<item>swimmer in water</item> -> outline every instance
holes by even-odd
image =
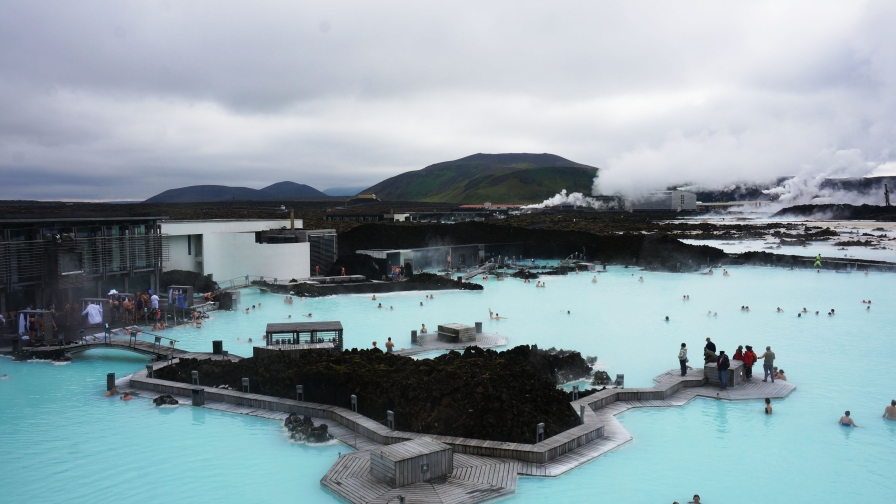
[[[290,316],[289,314],[287,318],[290,319],[291,319],[291,313]]]
[[[244,313],[248,314],[249,312],[249,308],[247,308],[243,310],[244,312]]]
[[[669,322],[669,318],[667,315],[665,318],[665,322]]]
[[[594,276],[593,277],[591,281],[593,283],[597,283],[597,280],[596,275]]]
[[[395,309],[391,306],[389,307],[390,311],[394,310]]]
[[[262,305],[261,305],[260,301],[258,304],[258,308],[260,309]]]
[[[425,324],[422,324],[420,332],[421,334],[425,334],[429,332],[428,331],[425,326]]]
[[[850,427],[859,427],[855,423],[850,416],[850,411],[846,410],[844,416],[840,417],[839,423],[841,426]]]
[[[644,282],[643,276],[640,276],[638,280],[640,282]]]
[[[250,343],[253,341],[251,337],[246,340]]]
[[[379,302],[377,308],[382,308],[382,304],[380,303]]]
[[[256,307],[255,305],[252,305],[251,308],[252,309],[254,310]]]
[[[770,398],[765,398],[765,414],[767,415],[771,415],[773,410],[771,403]]]
[[[723,276],[730,276],[726,269],[723,268]]]
[[[301,315],[304,317],[308,318],[312,318],[312,314],[310,313],[306,315]]]
[[[817,317],[819,315],[819,311],[816,311],[815,314]]]
[[[780,313],[784,311],[779,307],[776,310],[776,312]]]
[[[713,275],[714,273],[712,268],[710,267],[706,274],[709,275]]]
[[[424,306],[422,301],[421,303],[420,301],[420,306],[423,307]]]
[[[707,316],[711,316],[712,315],[712,311],[708,311],[707,314]]]
[[[870,306],[866,306],[866,310],[870,310]]]
[[[117,388],[113,387],[113,388],[105,393],[104,397],[111,397],[119,394]]]
[[[802,313],[808,313],[808,311],[805,307],[802,309]]]
[[[130,392],[125,391],[120,398],[120,400],[127,401],[129,401],[133,399],[133,397],[128,393]]]
[[[6,374],[2,374],[4,375],[0,376],[0,379],[7,379],[8,377],[8,375]]]
[[[372,300],[376,300],[376,298],[375,293],[372,297]]]

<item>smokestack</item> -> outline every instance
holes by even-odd
[[[291,230],[295,230],[294,210],[295,209],[291,209],[290,212],[290,226]]]

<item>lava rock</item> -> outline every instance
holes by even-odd
[[[609,375],[606,371],[596,370],[594,374],[591,385],[607,385],[613,383]]]
[[[326,442],[332,438],[328,433],[328,428],[327,424],[322,424],[316,427],[311,417],[307,416],[301,416],[296,413],[292,413],[284,420],[284,425],[290,433],[290,439],[297,441],[304,441],[310,443],[315,443]]]
[[[153,399],[154,406],[172,405],[176,406],[180,404],[178,401],[170,395],[166,394],[157,397]]]
[[[378,421],[385,419],[387,410],[395,413],[396,430],[519,443],[534,443],[533,426],[544,421],[547,438],[579,425],[578,413],[570,405],[567,393],[557,387],[559,383],[590,377],[592,369],[578,352],[563,350],[544,351],[534,346],[522,345],[502,352],[471,346],[462,352],[453,351],[432,359],[415,359],[374,350],[351,349],[335,355],[322,351],[304,351],[296,357],[278,354],[235,361],[185,359],[157,370],[157,378],[190,384],[192,370],[198,371],[206,386],[226,384],[238,390],[243,377],[250,378],[254,393],[293,399],[297,385],[304,385],[305,401],[351,408],[350,395],[358,396],[358,413]],[[289,423],[305,425],[305,419],[293,416]],[[309,425],[306,437],[312,432]]]

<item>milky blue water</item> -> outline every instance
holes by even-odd
[[[253,313],[217,312],[200,330],[189,327],[166,331],[184,349],[210,351],[212,339],[221,339],[232,354],[251,355],[249,336],[260,342],[266,322],[306,321],[298,315],[311,312],[314,320],[342,320],[347,347],[368,347],[391,336],[398,347],[409,346],[409,331],[448,322],[483,322],[486,331],[509,336],[511,345],[526,343],[575,349],[599,357],[599,369],[626,375],[626,386],[650,386],[652,377],[677,366],[677,349],[683,341],[697,354],[708,335],[723,349],[733,351],[738,344],[771,345],[797,390],[786,399],[774,402],[774,416],[763,415],[761,401],[733,402],[700,399],[680,408],[633,410],[619,417],[635,439],[613,452],[557,478],[522,478],[514,502],[584,499],[600,502],[686,502],[696,492],[707,502],[742,502],[776,500],[780,502],[889,502],[896,489],[896,423],[880,419],[884,408],[896,395],[896,371],[892,363],[896,323],[893,289],[896,275],[822,273],[748,267],[730,268],[730,277],[650,273],[613,267],[593,283],[591,274],[547,277],[544,290],[518,280],[488,281],[483,292],[434,292],[435,300],[425,301],[423,292],[379,295],[376,303],[367,296],[343,296],[284,303],[279,296],[243,290],[243,306],[262,303]],[[159,473],[171,478],[163,497],[199,501],[331,502],[333,498],[319,487],[318,481],[345,446],[309,447],[288,442],[279,422],[186,407],[158,410],[142,398],[128,403],[102,398],[107,371],[123,375],[143,367],[145,359],[116,351],[91,350],[65,366],[0,360],[0,372],[10,376],[0,383],[0,484],[12,502],[121,502],[153,495]],[[839,428],[837,418],[848,408],[860,429]],[[488,321],[489,307],[507,320]],[[804,306],[813,314],[796,317]],[[868,311],[862,299],[873,300]]]

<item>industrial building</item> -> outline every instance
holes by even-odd
[[[625,205],[627,211],[672,211],[676,212],[689,211],[697,211],[697,201],[695,193],[675,190],[676,191],[665,191],[655,192],[641,198],[633,200],[626,200]]]

